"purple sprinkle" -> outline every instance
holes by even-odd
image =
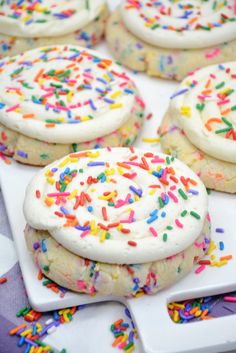
[[[199,192],[193,189],[189,189],[188,192],[194,195],[198,195],[199,193]]]
[[[218,233],[224,233],[224,229],[222,228],[217,228],[214,230]]]
[[[130,186],[129,189],[134,192],[134,193],[140,197],[142,196],[142,190],[141,189],[137,189],[133,186]]]
[[[170,98],[171,99],[175,98],[175,97],[185,93],[190,90],[187,88],[185,89],[183,89],[179,91],[174,93]]]
[[[103,166],[106,164],[103,162],[91,162],[86,165],[88,166]]]
[[[28,158],[28,154],[21,150],[17,150],[17,155],[23,158]]]
[[[36,249],[40,248],[40,246],[39,242],[35,242],[33,245],[34,250],[38,250]]]

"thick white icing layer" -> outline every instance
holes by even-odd
[[[123,125],[129,118],[136,99],[134,83],[126,75],[118,65],[113,64],[111,60],[103,58],[94,51],[89,50],[74,46],[57,46],[46,48],[39,48],[13,58],[6,58],[0,64],[0,122],[10,128],[27,136],[52,143],[80,143],[102,137],[115,131]]]
[[[24,212],[27,223],[35,229],[46,230],[60,243],[71,252],[90,259],[107,263],[128,264],[142,263],[159,260],[177,254],[195,242],[202,230],[208,207],[207,195],[204,185],[196,175],[186,166],[181,162],[163,154],[154,155],[138,149],[131,150],[127,148],[114,148],[88,151],[67,156],[42,170],[34,177],[27,189],[24,204]],[[62,179],[73,170],[74,176],[65,189],[61,180],[59,192],[56,188],[58,179]],[[60,190],[68,194],[59,195]],[[78,229],[78,224],[86,228]],[[105,240],[106,235],[111,238]],[[195,218],[197,213],[199,219]],[[181,214],[186,211],[186,215]]]
[[[229,162],[236,163],[236,62],[230,62],[201,69],[188,77],[181,83],[171,101],[170,108],[171,119],[177,126],[183,130],[189,140],[202,151],[217,159]]]
[[[171,48],[192,49],[210,47],[236,38],[236,9],[234,0],[221,1],[205,0],[178,0],[174,1],[170,0],[159,0],[161,1],[152,0],[148,1],[144,0],[125,0],[121,8],[121,12],[123,20],[127,28],[135,35],[139,38],[152,45],[167,48]]]
[[[67,34],[81,29],[97,17],[104,5],[104,0],[51,0],[33,1],[25,0],[21,1],[9,0],[4,0],[0,10],[0,33],[12,36],[33,38],[36,37],[53,37]]]

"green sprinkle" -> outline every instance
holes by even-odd
[[[111,328],[112,333],[115,329],[115,328],[114,324],[112,324],[110,330]]]
[[[83,173],[83,169],[79,169],[79,173]]]
[[[181,213],[181,217],[185,217],[187,214],[187,210],[185,210]]]
[[[66,186],[65,184],[60,187],[60,192],[64,192],[66,190],[67,184]]]
[[[199,220],[201,218],[199,214],[193,211],[192,212],[191,210],[190,215]]]
[[[167,233],[164,233],[163,236],[163,241],[166,242],[167,241],[167,237],[168,237]]]
[[[133,342],[129,342],[129,343],[122,349],[126,351],[130,348],[133,347],[134,343]]]
[[[167,226],[166,229],[168,230],[172,230],[174,228],[171,226]]]
[[[224,117],[221,118],[223,122],[231,128],[232,128],[232,124]]]
[[[236,109],[236,105],[235,105],[231,107],[231,111],[235,111]]]
[[[49,270],[49,266],[47,265],[46,264],[43,268],[44,271],[48,272]]]
[[[161,197],[158,197],[158,201],[159,201],[160,208],[163,208],[165,204],[164,203]]]
[[[108,206],[114,206],[116,204],[113,202],[108,202]]]
[[[168,155],[166,158],[166,163],[169,165],[171,163],[170,158]]]
[[[45,153],[44,153],[40,155],[40,157],[42,160],[46,160],[49,159],[49,155]]]
[[[200,111],[203,111],[204,107],[205,109],[205,104],[203,103],[200,104],[200,103],[196,105],[196,109]]]
[[[72,146],[73,152],[77,152],[78,151],[78,147],[77,144],[73,143],[75,144],[72,144]]]
[[[222,82],[215,86],[216,89],[220,89],[220,88],[224,87],[225,83],[226,82]]]
[[[189,199],[188,198],[188,197],[181,188],[179,189],[178,190],[178,191],[181,197],[185,200]]]
[[[228,127],[228,128],[217,130],[216,129],[215,134],[225,133],[226,132],[230,131],[232,127]]]

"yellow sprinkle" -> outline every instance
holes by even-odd
[[[112,99],[118,98],[116,97],[119,96],[122,92],[121,91],[117,91],[113,93],[110,97]]]
[[[98,151],[94,152],[94,153],[89,151],[88,153],[87,151],[87,156],[91,158],[96,158],[100,156],[100,152]]]
[[[54,202],[55,202],[53,198],[47,197],[44,199],[45,204],[50,207],[50,206],[54,204]]]
[[[213,252],[212,251],[216,249],[216,246],[214,242],[212,241],[211,240],[210,244],[207,254],[208,255],[209,255]]]
[[[24,337],[31,333],[32,333],[32,329],[29,329],[25,331],[20,334],[20,336],[23,336]]]
[[[211,260],[215,260],[216,258],[216,256],[215,255],[211,255],[210,259],[211,257]]]
[[[43,348],[43,351],[49,351],[53,348],[51,346],[47,346]]]
[[[139,201],[140,199],[140,197],[139,196],[135,194],[134,196],[135,200],[135,201]]]
[[[78,190],[76,189],[70,194],[71,195],[66,198],[69,200],[70,200],[74,198],[78,193]]]
[[[90,223],[91,231],[91,233],[95,231],[96,228],[96,224],[94,219],[92,219]]]
[[[55,179],[50,177],[48,177],[47,180],[48,183],[52,185],[55,183]]]
[[[67,102],[70,103],[71,103],[73,95],[74,94],[73,91],[69,91],[67,95]]]
[[[157,189],[158,188],[153,188],[149,193],[149,195],[154,195],[156,193]]]
[[[77,158],[70,158],[70,162],[72,163],[76,163],[80,160]]]
[[[122,224],[121,224],[117,226],[117,230],[120,230],[118,231],[122,230],[123,226]]]
[[[181,111],[181,115],[184,116],[191,117],[191,108],[188,106],[181,106],[180,111]]]
[[[156,143],[160,141],[160,138],[144,138],[143,137],[142,142],[152,143]]]
[[[174,312],[173,318],[174,322],[178,322],[180,318],[179,317],[179,313],[176,309]]]
[[[117,169],[120,175],[123,175],[124,173],[122,168],[121,167],[117,167]]]
[[[32,346],[29,352],[29,353],[33,353],[35,349],[35,348],[36,347]]]
[[[103,200],[108,200],[116,195],[116,192],[114,191],[112,192],[108,195],[104,196],[99,196],[98,199]]]
[[[138,298],[143,296],[145,294],[143,292],[139,292],[137,293],[136,293],[135,297]]]
[[[114,109],[121,108],[123,105],[120,103],[116,103],[114,104],[110,104],[110,109]]]
[[[203,311],[199,310],[195,312],[195,317],[197,317],[201,316],[202,312]]]
[[[106,74],[104,74],[103,77],[106,81],[110,82],[111,80],[111,78]]]
[[[63,167],[71,161],[72,160],[68,157],[66,158],[59,164],[59,168]]]
[[[101,235],[99,240],[101,241],[99,242],[104,242],[106,238],[107,231],[105,230],[104,230]]]
[[[173,306],[174,306],[181,309],[184,309],[186,307],[182,304],[176,303],[174,301]]]
[[[41,347],[38,348],[37,353],[42,353],[43,349],[42,345]]]
[[[65,122],[65,118],[63,117],[58,117],[56,120],[60,122]]]
[[[86,121],[91,120],[92,119],[88,116],[84,116],[79,119],[83,122]]]
[[[128,338],[128,334],[124,334],[123,338],[122,338],[121,342],[125,342]]]
[[[105,171],[105,175],[114,175],[115,173],[115,169],[113,168],[109,169],[106,169]]]
[[[127,353],[131,353],[135,348],[135,345],[131,346],[128,350],[124,351]]]
[[[94,188],[93,188],[89,191],[94,192],[97,190]]]
[[[70,322],[70,320],[65,312],[63,315],[63,317],[65,321],[66,322]]]

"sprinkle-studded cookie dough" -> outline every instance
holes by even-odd
[[[107,25],[106,35],[109,46],[115,57],[130,68],[139,71],[146,71],[148,75],[172,79],[181,80],[190,72],[199,67],[236,59],[236,9],[234,0],[223,1],[219,0],[193,1],[179,1],[163,0],[159,1],[131,0],[124,0],[122,5],[111,16]]]
[[[130,145],[135,139],[143,123],[143,113],[145,106],[134,84],[121,68],[110,60],[102,57],[95,52],[74,46],[56,46],[36,49],[12,58],[7,58],[0,62],[0,149],[2,153],[9,155],[24,164],[45,165],[69,153],[84,149],[111,146],[121,146]]]
[[[105,28],[105,24],[108,14],[107,6],[103,0],[62,0],[58,1],[52,0],[22,0],[18,1],[6,0],[0,1],[0,57],[11,56],[38,47],[47,45],[68,44],[79,45],[85,47],[90,47],[95,45],[103,36]]]
[[[173,154],[183,161],[197,173],[203,181],[207,187],[226,192],[236,193],[236,123],[235,116],[236,106],[235,102],[236,92],[236,62],[231,62],[205,68],[197,71],[185,79],[178,88],[171,98],[170,106],[165,116],[160,130],[161,136],[161,143],[164,151]]]
[[[178,280],[190,271],[195,263],[204,255],[210,243],[210,220],[207,213],[207,194],[204,186],[198,177],[186,166],[174,158],[161,154],[156,154],[131,148],[111,148],[73,153],[45,168],[34,177],[27,189],[24,205],[24,212],[28,225],[25,232],[28,249],[32,252],[37,266],[48,277],[60,285],[78,292],[132,296],[141,291],[152,294]]]

